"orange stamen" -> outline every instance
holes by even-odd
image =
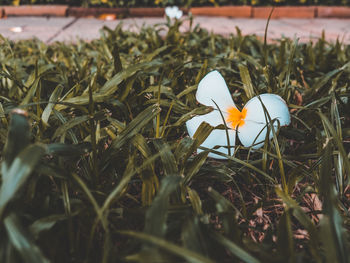
[[[241,126],[245,124],[244,120],[245,118],[247,113],[247,109],[244,108],[241,113],[237,108],[232,107],[227,110],[228,114],[228,119],[227,117],[226,122],[230,124],[233,129],[237,129],[236,128]]]

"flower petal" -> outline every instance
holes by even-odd
[[[221,124],[223,124],[223,121],[221,116],[218,110],[213,110],[213,111],[207,114],[203,115],[199,115],[194,117],[186,122],[186,126],[190,137],[193,137],[194,134],[202,122],[206,122],[212,126],[215,127]],[[227,115],[224,111],[223,113],[225,120],[227,117]]]
[[[248,101],[244,108],[248,111],[247,112],[244,125],[240,126],[238,129],[238,136],[241,142],[245,147],[249,147],[253,145],[253,144],[260,143],[252,147],[253,149],[257,149],[262,146],[266,136],[266,119],[264,110],[261,101],[265,105],[266,109],[270,116],[271,120],[278,119],[280,126],[289,125],[290,123],[290,116],[287,104],[280,96],[273,94],[262,94],[255,97]],[[274,127],[278,127],[278,122],[274,120]],[[272,131],[269,135],[270,140],[273,136]],[[261,102],[259,99],[260,96]]]
[[[186,122],[186,126],[190,137],[192,137],[202,122],[206,122],[215,127],[223,123],[222,118],[218,110],[214,110],[208,114],[197,116]],[[227,146],[227,142],[226,131],[217,129],[212,131],[205,141],[200,145],[207,148],[212,148],[218,145]],[[230,143],[231,147],[235,145],[235,141],[236,131],[234,130],[228,130]],[[225,159],[227,158],[213,153],[209,153],[209,157],[220,159]],[[222,147],[215,150],[223,153],[228,154],[228,148]],[[204,150],[200,149],[196,149],[198,153]],[[223,112],[224,118],[227,118],[226,113]],[[231,148],[231,153],[233,153],[233,148]]]
[[[238,130],[238,135],[240,142],[246,147],[250,147],[251,145],[253,149],[257,149],[263,146],[266,135],[266,124],[264,123],[259,123],[252,121],[245,121],[245,124],[239,127]],[[270,133],[270,138],[272,138],[272,133]]]
[[[265,115],[263,107],[259,99],[259,97],[266,108],[272,120],[276,118],[279,120],[281,126],[288,125],[290,124],[290,116],[287,104],[281,97],[275,94],[262,94],[255,97],[248,101],[246,105],[243,107],[247,109],[247,114],[245,119],[258,122],[265,122]]]
[[[178,10],[176,13],[175,17],[176,19],[180,19],[183,15],[183,11],[182,10]]]
[[[217,108],[215,102],[219,107],[221,111],[226,111],[232,107],[236,107],[233,101],[225,81],[222,76],[219,72],[215,70],[209,73],[202,79],[198,85],[196,96],[197,101],[202,104],[208,106],[214,107],[215,109]]]
[[[201,146],[204,147],[211,149],[215,147],[216,146],[227,146],[225,147],[220,147],[216,149],[215,150],[225,154],[228,154],[228,150],[227,145],[228,147],[227,140],[226,131],[217,129],[211,132],[211,133],[207,138],[202,144]],[[236,134],[236,132],[237,131],[229,129],[231,130],[228,130],[230,143],[231,155],[233,154],[234,150]],[[213,158],[220,159],[227,159],[226,157],[218,155],[214,153],[209,153],[208,156]],[[204,150],[198,149],[197,150],[198,154]]]

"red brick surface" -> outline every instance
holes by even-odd
[[[115,17],[124,17],[128,16],[133,17],[164,17],[164,8],[95,8],[69,7],[65,5],[37,5],[33,6],[29,5],[24,5],[22,6],[0,6],[0,18],[8,16],[65,16],[86,17],[91,16],[98,17],[105,14],[112,14],[117,16]],[[350,7],[336,6],[286,6],[282,7],[276,7],[272,15],[272,18],[313,18],[317,17],[322,18],[350,18]],[[267,19],[273,7],[230,6],[223,6],[221,7],[199,7],[188,9],[182,9],[185,15],[189,11],[196,16],[216,16],[220,17],[255,18],[260,18]]]
[[[6,16],[65,16],[67,11],[68,7],[67,5],[46,5],[34,6],[28,5],[24,5],[22,6],[4,6],[2,7]]]
[[[127,16],[128,14],[128,9],[126,8],[93,8],[73,7],[69,7],[67,11],[67,15],[69,16],[80,17],[91,17],[89,16],[96,17],[100,17],[98,16],[109,14],[119,16]]]
[[[226,6],[222,7],[203,7],[191,8],[190,11],[193,15],[214,16],[234,17],[249,18],[251,17],[252,13],[252,7],[250,6]]]
[[[285,7],[275,7],[271,18],[273,19],[280,18],[314,18],[316,13],[316,7],[301,7],[287,6]],[[267,19],[272,9],[272,7],[254,7],[252,13],[252,17],[255,18],[262,18]]]
[[[163,17],[165,14],[164,8],[129,8],[129,15],[133,17]]]
[[[322,7],[317,7],[317,17],[324,18],[350,18],[350,7],[328,7],[324,6]]]

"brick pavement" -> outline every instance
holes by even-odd
[[[27,39],[35,37],[47,43],[51,43],[55,41],[76,41],[77,39],[90,40],[100,37],[99,30],[104,26],[112,28],[116,27],[118,23],[122,22],[125,30],[137,31],[143,25],[153,26],[154,24],[165,23],[165,18],[129,18],[120,20],[106,21],[93,18],[53,17],[9,17],[5,19],[0,19],[0,34],[12,40]],[[284,18],[271,20],[269,25],[268,38],[271,40],[279,38],[283,36],[290,38],[298,37],[303,42],[320,38],[324,29],[327,41],[335,42],[338,37],[343,43],[350,44],[350,19],[290,19]],[[244,35],[253,34],[263,37],[266,23],[266,19],[233,18],[196,16],[194,20],[194,24],[198,24],[209,31],[227,36],[236,33],[236,27],[240,28]],[[180,30],[185,31],[189,29],[189,22],[185,21]],[[16,32],[10,31],[15,27],[20,27],[22,32]]]

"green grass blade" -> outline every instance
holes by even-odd
[[[343,226],[343,220],[338,209],[338,201],[332,181],[332,176],[331,178],[333,164],[332,163],[332,145],[328,142],[324,150],[322,163],[320,169],[320,192],[324,200],[323,209],[324,217],[320,220],[321,238],[323,245],[327,252],[326,255],[327,262],[340,262],[345,263],[349,261],[349,257],[348,253],[349,249],[349,245],[347,241],[349,237],[348,233],[345,232],[345,228]]]
[[[58,85],[54,90],[51,95],[49,99],[49,103],[48,104],[45,108],[42,114],[41,118],[44,124],[47,125],[48,125],[48,121],[51,114],[53,108],[58,99],[63,91],[63,87],[62,85]]]
[[[165,235],[167,226],[166,222],[168,213],[169,205],[169,199],[171,194],[176,190],[179,185],[180,180],[181,182],[181,177],[177,176],[168,176],[163,178],[159,192],[153,202],[151,206],[147,211],[146,216],[144,232],[153,236],[162,237]]]
[[[143,111],[127,125],[125,129],[118,135],[116,139],[112,141],[111,148],[118,150],[116,149],[118,149],[131,138],[136,135],[139,131],[141,129],[159,113],[160,109],[157,105],[152,105]]]
[[[46,263],[50,262],[43,254],[40,250],[38,246],[34,243],[30,235],[26,232],[24,228],[21,224],[18,219],[14,214],[10,214],[4,219],[4,223],[7,233],[12,244],[22,257],[23,262],[34,263]]]
[[[290,214],[290,210],[287,209],[280,218],[279,220],[277,236],[277,247],[281,258],[287,259],[288,262],[295,262],[295,250],[293,237],[291,221]]]
[[[152,141],[158,151],[163,150],[161,156],[160,155],[161,158],[164,170],[164,174],[168,176],[174,176],[178,175],[178,169],[176,160],[174,155],[171,150],[171,147],[161,139],[156,139]]]
[[[212,232],[212,235],[215,240],[221,244],[234,255],[238,258],[243,262],[250,263],[257,263],[262,262],[258,260],[258,259],[251,255],[243,249],[228,239],[221,235],[215,232]]]
[[[150,243],[156,245],[161,248],[180,257],[185,259],[189,262],[194,263],[213,263],[215,262],[211,260],[187,249],[179,246],[175,244],[169,242],[163,239],[150,235],[144,233],[140,233],[132,231],[120,231],[120,235],[121,234],[138,239],[144,242]],[[129,259],[133,259],[132,255]]]
[[[28,179],[30,175],[39,161],[43,155],[47,153],[47,148],[43,145],[37,144],[27,146],[24,150],[20,152],[14,160],[6,173],[7,174],[3,174],[3,180],[2,184],[0,188],[0,219],[7,205],[13,198],[17,196],[19,190],[25,183]]]
[[[22,110],[17,109],[12,111],[11,120],[9,125],[7,139],[4,147],[3,156],[3,160],[1,168],[3,180],[6,178],[8,170],[12,163],[14,159],[30,142],[30,128],[26,112]]]
[[[243,88],[248,99],[250,99],[254,97],[255,95],[255,93],[251,78],[249,72],[248,67],[243,64],[239,64],[238,67],[240,72],[240,76],[243,84]]]

